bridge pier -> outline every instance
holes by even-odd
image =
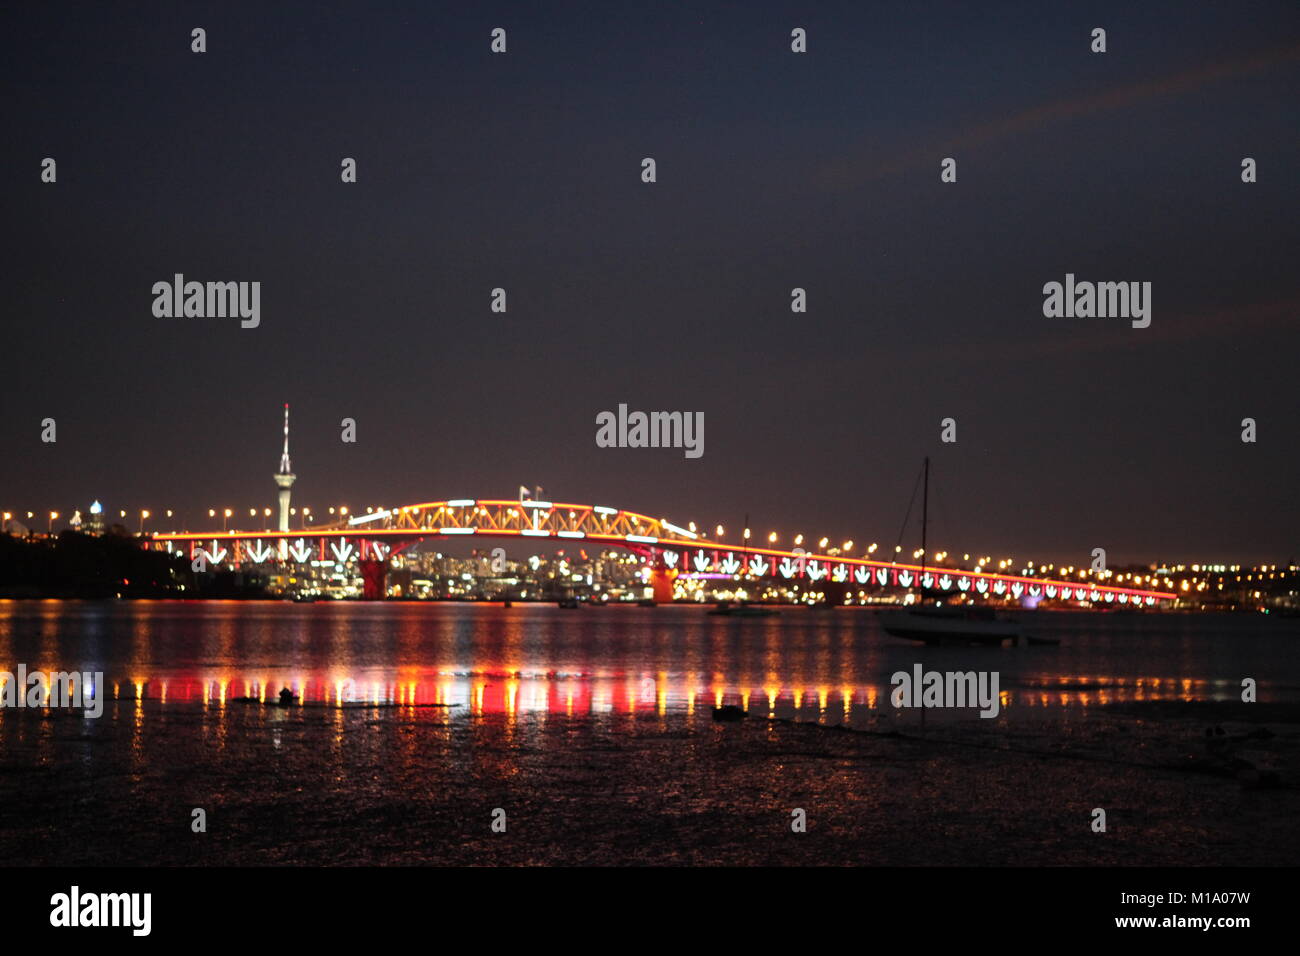
[[[367,559],[359,562],[363,577],[363,600],[384,600],[386,596],[386,572],[387,562],[382,560]]]
[[[674,582],[678,572],[675,568],[668,568],[658,564],[652,570],[650,580],[653,591],[653,600],[657,603],[672,603],[674,594]]]

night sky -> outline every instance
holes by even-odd
[[[1113,563],[1152,559],[1247,561],[1300,557],[1300,374],[1300,5],[1264,3],[872,4],[276,4],[19,4],[0,13],[4,299],[0,506],[11,511],[172,508],[205,526],[207,507],[273,507],[283,402],[291,402],[295,504],[393,505],[461,497],[512,497],[520,484],[543,486],[548,500],[612,505],[675,521],[793,533],[894,545],[923,455],[933,457],[932,545],[1021,559],[1084,561],[1100,545]],[[153,317],[151,286],[179,271],[188,279],[262,282],[261,327],[244,331],[237,319]],[[1044,318],[1042,286],[1066,276],[1154,284],[1151,328],[1116,319]],[[597,448],[595,417],[618,407],[704,412],[706,452]],[[790,313],[791,288],[807,289],[808,314]],[[940,160],[958,159],[958,183],[940,183]],[[492,56],[489,32],[505,27],[509,52]],[[340,182],[341,158],[357,158],[358,183]],[[794,26],[808,30],[808,54],[789,51]],[[957,443],[940,443],[940,419],[957,419]],[[207,29],[208,53],[189,52],[194,26]],[[340,442],[341,418],[356,418],[358,443]],[[508,313],[489,311],[492,288],[507,289]],[[1240,441],[1242,418],[1258,419],[1258,443]],[[1088,51],[1096,26],[1107,29],[1108,53]],[[656,158],[658,183],[641,183],[642,158]],[[57,184],[39,181],[44,157],[57,159]],[[1258,183],[1240,181],[1245,156],[1258,160]],[[39,440],[44,417],[57,420],[57,444]]]

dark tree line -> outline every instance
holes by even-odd
[[[119,531],[97,536],[66,530],[54,538],[0,534],[0,597],[74,597],[78,598],[137,597],[232,597],[260,591],[254,582],[245,583],[240,574],[195,574],[185,556],[142,548],[139,541]]]

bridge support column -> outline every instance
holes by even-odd
[[[653,591],[653,600],[657,603],[670,603],[673,599],[673,585],[678,572],[673,568],[668,568],[661,566],[657,566],[652,569],[650,581]]]
[[[359,561],[363,577],[363,600],[384,600],[386,596],[386,561],[369,559]]]

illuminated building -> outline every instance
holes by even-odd
[[[81,527],[82,533],[93,534],[103,534],[105,530],[102,505],[96,500],[91,505],[87,513],[83,518]]]

